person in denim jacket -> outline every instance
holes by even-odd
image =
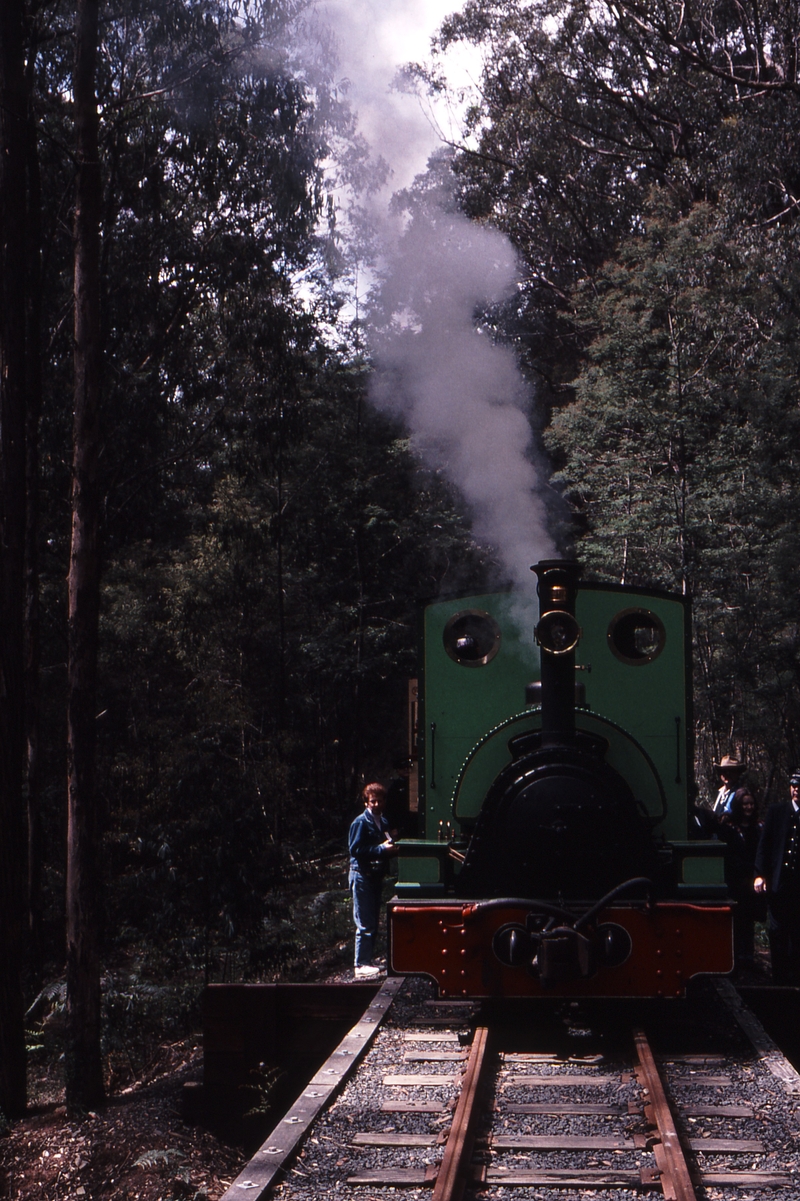
[[[349,832],[349,886],[353,900],[353,913],[356,932],[355,943],[355,978],[373,978],[381,974],[381,969],[372,962],[380,915],[382,886],[391,858],[397,854],[398,850],[384,814],[387,790],[380,783],[369,783],[361,791],[366,809],[351,824]]]

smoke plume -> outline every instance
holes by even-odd
[[[553,555],[531,452],[531,428],[527,413],[530,401],[512,349],[498,344],[476,322],[476,314],[511,297],[519,279],[515,254],[505,235],[469,221],[460,214],[437,206],[415,215],[389,262],[374,314],[373,351],[377,367],[372,396],[378,406],[404,416],[415,447],[428,465],[441,470],[460,489],[472,512],[475,537],[495,547],[507,578],[516,586],[531,592],[535,582],[528,568],[540,558]]]
[[[529,565],[553,554],[531,453],[530,396],[511,349],[496,343],[477,315],[513,295],[518,279],[518,265],[510,241],[497,231],[468,221],[454,209],[447,165],[442,160],[425,188],[410,193],[413,215],[398,238],[397,218],[384,214],[386,258],[372,308],[370,341],[376,370],[372,397],[377,405],[404,417],[415,449],[429,466],[442,471],[464,496],[472,513],[475,537],[495,548],[506,578],[529,594],[535,586]],[[402,62],[397,32],[441,21],[447,9],[431,0],[396,0],[390,8],[381,0],[362,0],[357,4],[331,0],[322,9],[334,30],[344,70],[352,82],[351,100],[359,114],[360,127],[391,167],[393,187],[410,184],[409,169],[421,170],[420,149],[433,148],[433,132],[409,97],[391,93],[391,80]]]

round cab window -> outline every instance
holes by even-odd
[[[443,635],[444,648],[451,659],[465,666],[481,666],[491,661],[498,652],[501,638],[501,633],[497,624],[489,614],[478,610],[466,610],[452,616],[445,627]]]
[[[642,609],[628,609],[617,614],[610,624],[607,637],[612,653],[624,663],[632,665],[644,665],[656,659],[663,649],[666,639],[666,631],[660,619],[650,611]]]

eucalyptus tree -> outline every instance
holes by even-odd
[[[799,584],[797,527],[792,515],[800,496],[797,480],[800,440],[796,395],[800,364],[796,350],[800,295],[794,261],[778,254],[770,238],[737,245],[717,211],[701,204],[682,217],[664,194],[655,194],[643,216],[643,230],[577,290],[573,309],[587,344],[586,361],[574,383],[575,399],[555,413],[546,437],[557,468],[555,480],[565,491],[580,526],[580,555],[601,575],[627,582],[654,582],[694,595],[698,731],[702,758],[707,767],[733,742],[769,777],[774,764],[789,768],[796,752],[800,638],[795,601]]]
[[[490,220],[508,232],[528,267],[524,309],[527,349],[540,371],[559,391],[574,368],[576,350],[575,329],[559,316],[569,308],[570,289],[611,255],[621,240],[639,231],[642,208],[653,185],[668,188],[682,212],[698,201],[723,206],[733,222],[783,228],[797,219],[798,173],[797,135],[799,90],[797,59],[800,11],[796,0],[780,0],[765,6],[756,1],[698,0],[654,4],[585,0],[472,0],[444,23],[439,40],[443,48],[464,40],[482,49],[484,66],[475,103],[467,113],[465,135],[456,157],[464,206],[478,220]],[[428,74],[433,87],[444,82]]]
[[[338,115],[325,78],[300,80],[288,58],[286,32],[291,6],[221,2],[106,4],[85,0],[74,26],[72,7],[30,5],[27,15],[29,81],[40,134],[38,146],[45,214],[47,360],[44,372],[43,462],[51,488],[42,523],[48,551],[42,585],[52,597],[70,561],[69,606],[57,598],[51,612],[49,652],[59,658],[66,624],[69,647],[68,686],[49,696],[52,728],[61,726],[55,710],[69,697],[68,1013],[68,1104],[75,1110],[99,1103],[103,1087],[99,1048],[98,874],[99,802],[94,743],[106,681],[97,682],[98,626],[105,570],[144,538],[163,545],[186,536],[228,466],[227,435],[242,419],[243,395],[259,378],[274,386],[302,318],[290,301],[293,273],[306,264],[314,246],[327,130]],[[62,401],[74,365],[73,460],[64,452],[71,416]],[[73,519],[70,549],[64,502],[71,486]],[[22,565],[3,578],[21,594]],[[4,436],[15,430],[11,408],[3,417]],[[10,636],[16,628],[9,610],[3,629]],[[3,930],[16,930],[10,904]],[[18,254],[27,247],[24,235],[12,243]],[[17,458],[24,469],[24,438],[18,442]],[[74,306],[70,285],[70,259],[74,259]],[[6,546],[15,546],[10,524],[4,534]],[[51,751],[48,770],[57,771],[58,757]],[[25,316],[22,302],[5,310]],[[13,68],[21,72],[21,47]]]
[[[24,748],[23,580],[25,541],[25,437],[27,402],[26,312],[28,307],[25,250],[27,243],[27,149],[28,99],[24,76],[23,31],[24,7],[20,1],[4,5],[0,19],[0,84],[3,100],[0,110],[0,363],[0,682],[0,931],[0,952],[4,964],[0,982],[0,1110],[13,1117],[25,1109],[26,1091],[22,988],[24,913],[24,810],[22,793]]]
[[[68,578],[67,748],[68,774],[67,895],[67,1013],[66,1096],[68,1112],[85,1111],[104,1102],[104,1087],[101,1052],[101,1011],[98,876],[98,803],[95,785],[97,666],[97,635],[100,584],[99,535],[100,506],[97,488],[98,422],[101,402],[100,225],[102,190],[98,140],[98,115],[95,85],[99,24],[99,0],[79,0],[76,14],[75,61],[73,79],[76,173],[74,209],[74,378],[70,562]]]

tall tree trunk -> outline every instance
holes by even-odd
[[[39,731],[40,709],[40,640],[38,544],[39,522],[39,433],[42,397],[41,345],[42,281],[41,258],[41,184],[37,132],[30,101],[33,91],[35,51],[30,51],[27,67],[28,118],[26,132],[28,203],[26,371],[27,395],[26,436],[26,491],[24,653],[26,712],[28,841],[28,921],[33,969],[38,982],[43,967],[42,892],[43,857],[40,808]]]
[[[18,1116],[26,1109],[26,1070],[21,969],[24,941],[24,897],[25,831],[23,789],[24,735],[24,681],[22,648],[25,505],[25,266],[26,227],[25,150],[26,109],[23,67],[23,0],[5,0],[0,7],[0,304],[0,319],[0,965],[0,1108],[8,1116]]]
[[[98,32],[98,0],[78,0],[74,89],[77,154],[77,173],[74,227],[74,398],[71,550],[68,583],[68,708],[67,1013],[66,1094],[68,1111],[75,1112],[103,1104],[104,1092],[100,1038],[101,1000],[99,954],[99,827],[95,777],[97,648],[99,597],[99,504],[97,482],[98,421],[101,359],[100,338],[100,226],[101,194],[95,78]]]

